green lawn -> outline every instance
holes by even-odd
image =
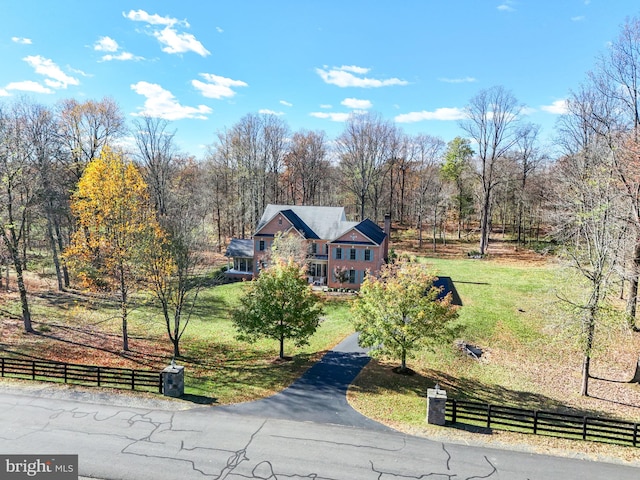
[[[205,288],[200,293],[188,327],[181,341],[181,357],[177,362],[185,365],[187,398],[197,402],[210,403],[228,403],[249,400],[272,394],[286,387],[326,351],[354,331],[348,320],[348,299],[326,299],[323,320],[308,346],[297,348],[290,342],[285,342],[285,354],[294,358],[289,362],[274,361],[278,355],[278,342],[265,340],[252,344],[236,340],[236,331],[230,319],[230,312],[240,300],[245,285],[241,282]],[[26,335],[21,332],[19,301],[14,297],[0,297],[0,311],[10,318],[1,325],[0,354],[67,361],[74,363],[161,369],[171,361],[172,349],[160,311],[152,305],[150,296],[139,294],[129,317],[130,352],[122,353],[121,323],[117,304],[99,296],[76,292],[61,293],[46,291],[30,295],[33,323],[40,335]]]
[[[390,368],[398,363],[391,360],[372,361],[356,380],[349,393],[351,403],[366,415],[391,424],[419,427],[424,425],[426,389],[439,382],[450,397],[543,410],[559,410],[630,418],[634,411],[631,404],[622,412],[616,411],[616,392],[606,402],[579,398],[580,355],[573,343],[556,327],[565,314],[560,310],[556,295],[556,288],[571,289],[577,286],[564,283],[564,274],[557,264],[539,262],[523,264],[498,262],[493,260],[419,258],[436,274],[451,276],[464,304],[459,311],[462,328],[459,339],[483,348],[486,354],[480,361],[471,359],[459,351],[454,344],[445,343],[430,351],[421,351],[407,363],[416,373],[411,376],[396,375]],[[606,364],[625,371],[604,353],[602,359],[596,357],[594,365]],[[617,382],[615,388],[625,388],[634,395],[633,387]],[[614,388],[614,384],[603,385],[604,394]]]

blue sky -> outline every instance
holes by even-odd
[[[597,58],[617,36],[624,18],[640,15],[638,0],[320,0],[220,1],[212,0],[150,1],[0,0],[0,104],[25,95],[48,106],[71,96],[81,101],[109,96],[116,100],[130,122],[142,113],[170,120],[180,150],[202,158],[218,131],[231,126],[248,113],[269,112],[281,116],[293,130],[325,130],[330,139],[339,135],[350,112],[373,110],[411,134],[424,133],[442,137],[446,142],[463,133],[456,123],[469,99],[482,89],[501,84],[526,106],[529,120],[542,126],[544,138],[552,138],[554,123],[571,89],[578,89]]]

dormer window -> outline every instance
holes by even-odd
[[[278,225],[282,225],[282,217],[279,217],[278,220]]]

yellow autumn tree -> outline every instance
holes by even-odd
[[[158,224],[155,213],[150,204],[148,190],[140,172],[134,164],[125,160],[121,153],[105,147],[99,157],[90,162],[84,172],[72,197],[71,208],[77,220],[77,228],[65,253],[68,264],[85,286],[93,289],[112,292],[117,295],[120,306],[122,324],[123,350],[129,350],[127,324],[131,292],[142,283],[143,273],[152,252],[162,251],[166,236]],[[169,273],[173,267],[170,257],[164,257],[163,267]]]

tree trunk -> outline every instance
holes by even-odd
[[[404,349],[402,349],[401,358],[401,366],[400,370],[401,372],[405,372],[407,367],[406,366],[406,350]]]
[[[64,249],[64,246],[60,226],[57,220],[54,223],[54,229],[56,234],[58,245],[58,250],[63,253]],[[64,283],[64,287],[67,288],[70,286],[70,279],[68,269],[63,259],[62,270]]]
[[[630,381],[630,383],[640,383],[640,356],[639,356],[637,361],[635,370],[633,378]]]
[[[281,336],[279,340],[279,357],[280,359],[284,359],[284,336]]]
[[[637,240],[634,250],[634,255],[632,261],[632,270],[630,282],[629,294],[626,307],[626,312],[629,324],[631,328],[636,329],[636,317],[637,305],[638,285],[640,269],[640,242]]]
[[[583,360],[582,376],[581,387],[581,396],[588,396],[588,386],[590,375],[590,355],[586,354]]]
[[[120,266],[120,273],[121,307],[122,326],[123,344],[123,351],[129,351],[128,332],[128,327],[127,322],[128,316],[127,301],[128,303],[126,283],[124,275],[124,268]]]
[[[489,195],[485,193],[486,197],[484,200],[484,203],[481,214],[481,218],[480,245],[480,255],[485,255],[488,245],[490,224],[489,214],[490,216],[489,207]]]
[[[174,358],[178,358],[180,357],[179,340],[178,338],[174,338],[173,341],[173,356]]]
[[[63,281],[58,254],[56,242],[53,233],[53,229],[51,220],[49,215],[47,221],[47,234],[50,246],[52,253],[52,258],[54,265],[57,281],[59,291],[63,291],[64,289]]]

